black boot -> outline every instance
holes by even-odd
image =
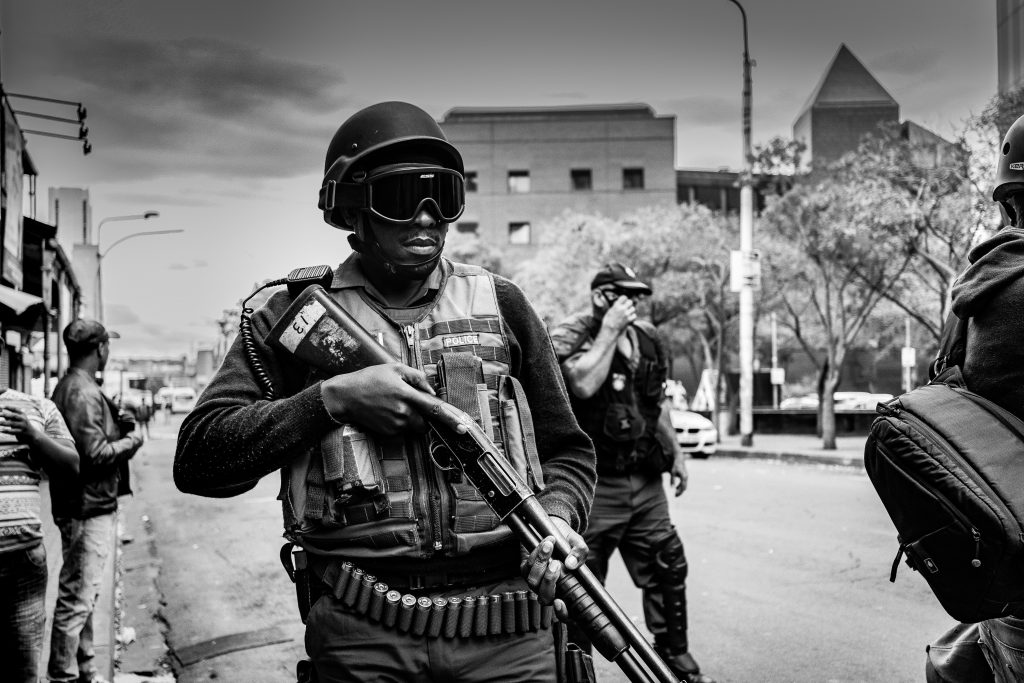
[[[659,654],[672,672],[682,683],[716,683],[714,679],[702,673],[698,664],[689,652],[685,652],[676,654],[671,654],[659,649]]]

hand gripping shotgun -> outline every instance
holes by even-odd
[[[445,469],[458,468],[468,482],[476,488],[496,515],[511,528],[525,548],[531,552],[547,536],[555,538],[553,557],[564,560],[571,551],[570,545],[544,510],[529,487],[472,417],[454,406],[423,392],[419,407],[430,430],[430,455],[436,466]],[[351,372],[372,365],[397,361],[362,326],[330,297],[320,284],[312,284],[303,290],[268,335],[268,343],[331,375]],[[566,605],[572,619],[588,633],[596,649],[608,660],[616,663],[633,683],[678,683],[677,679],[641,633],[585,564],[571,572],[565,571],[557,583],[556,592]]]

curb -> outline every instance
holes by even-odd
[[[735,458],[760,459],[775,460],[784,462],[831,465],[863,469],[864,465],[862,454],[853,455],[814,453],[808,453],[750,448],[724,448],[720,445],[716,452],[716,456]]]

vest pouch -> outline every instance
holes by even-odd
[[[646,425],[646,421],[634,406],[620,403],[613,403],[608,405],[603,424],[603,433],[609,440],[619,443],[636,442],[644,432]]]
[[[544,489],[543,473],[536,446],[532,415],[522,387],[518,380],[512,376],[501,375],[498,382],[498,401],[500,408],[500,426],[505,453],[507,459],[535,492]]]
[[[323,474],[325,486],[324,517],[321,521],[324,526],[335,527],[370,521],[388,509],[387,486],[383,473],[378,445],[370,435],[349,424],[345,424],[327,433],[321,440],[321,451]]]
[[[667,377],[667,368],[658,362],[644,358],[638,363],[636,385],[638,400],[660,401],[663,395],[665,381]]]

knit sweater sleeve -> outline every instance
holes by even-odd
[[[229,349],[220,368],[200,395],[195,407],[185,418],[179,431],[173,469],[175,485],[183,492],[214,497],[237,495],[253,488],[260,478],[285,466],[298,455],[318,445],[323,434],[336,425],[323,404],[319,381],[303,389],[308,371],[293,360],[282,357],[264,342],[266,335],[291,301],[283,291],[275,294],[252,317],[253,341],[256,353],[279,398],[271,401],[265,399],[262,386],[248,357],[240,334]]]
[[[579,426],[570,406],[569,399],[553,348],[544,325],[523,292],[511,281],[495,275],[496,293],[499,307],[506,324],[512,358],[512,372],[522,384],[532,415],[539,455],[543,468],[545,487],[538,495],[538,500],[549,515],[563,518],[579,531],[585,530],[597,480],[595,453],[591,440]]]

